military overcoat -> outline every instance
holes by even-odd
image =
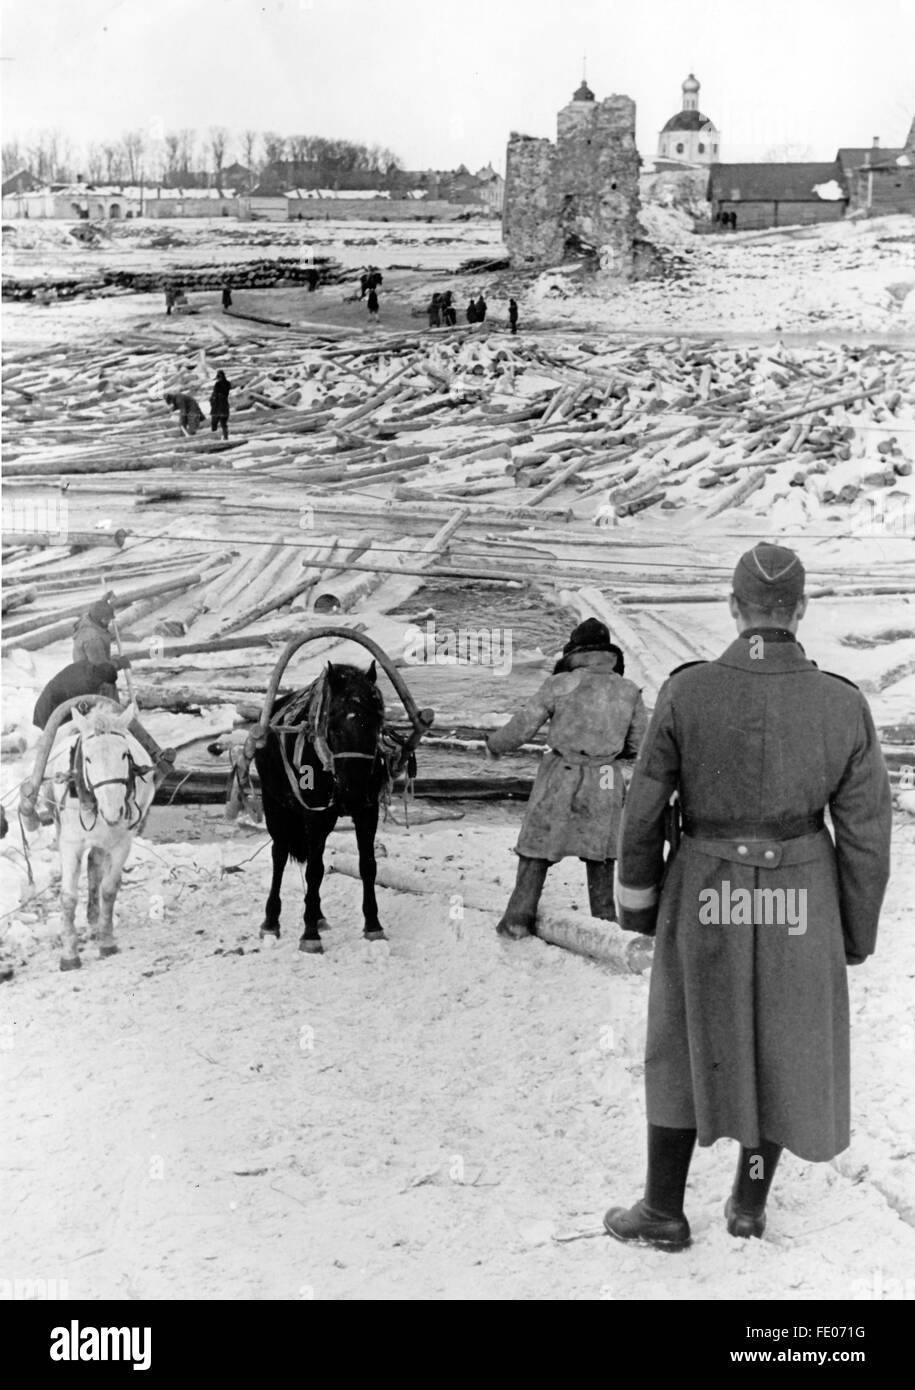
[[[701,1145],[729,1136],[750,1147],[767,1138],[810,1160],[827,1160],[847,1146],[850,1138],[849,1017],[846,965],[862,962],[873,950],[889,866],[891,802],[887,772],[867,701],[853,684],[817,668],[789,633],[775,631],[741,635],[716,661],[696,663],[673,674],[662,688],[630,785],[621,834],[618,891],[622,926],[656,933],[646,1048],[646,1099],[649,1124],[697,1129]],[[665,810],[674,789],[680,796],[685,832],[677,851],[664,867]],[[827,808],[832,828],[817,828]]]

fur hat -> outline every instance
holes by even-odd
[[[573,630],[568,641],[563,648],[563,656],[569,656],[575,652],[590,651],[610,651],[612,646],[609,630],[605,624],[594,618],[589,618],[584,621]]]

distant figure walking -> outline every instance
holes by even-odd
[[[229,397],[232,385],[226,378],[224,371],[219,370],[210,396],[211,422],[211,431],[216,432],[217,428],[221,428],[223,439],[228,439]]]
[[[488,306],[481,292],[476,303],[476,321],[482,323],[485,321]]]
[[[732,210],[730,214],[730,221],[731,229],[736,232],[737,228],[737,212]]]
[[[176,292],[172,286],[168,285],[164,289],[165,299],[165,311],[167,316],[171,316],[172,309],[176,301]]]
[[[441,326],[442,318],[442,296],[436,292],[433,296],[428,308],[429,324],[429,328],[437,328]]]
[[[186,436],[194,435],[204,421],[205,417],[198,403],[192,395],[182,392],[165,393],[164,400],[170,409],[179,411],[179,425],[182,433]]]
[[[370,292],[378,288],[383,282],[383,275],[374,267],[370,267],[360,275],[360,279],[361,291],[360,298],[364,298],[367,292]]]
[[[367,307],[370,318],[376,319],[379,312],[379,302],[377,293],[374,287],[369,290],[367,301]]]
[[[456,325],[457,317],[457,312],[453,304],[453,293],[449,291],[442,294],[441,305],[443,326],[452,327]]]
[[[232,304],[231,282],[226,281],[222,289],[222,306],[223,312],[228,311]]]
[[[469,325],[477,322],[477,306],[475,301],[472,297],[467,305],[466,314],[466,319]]]
[[[517,334],[519,312],[517,303],[514,298],[510,298],[508,311],[511,334]]]

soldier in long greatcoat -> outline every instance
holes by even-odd
[[[887,772],[867,700],[850,681],[817,668],[797,641],[797,627],[806,609],[803,566],[792,550],[761,543],[737,563],[730,605],[740,636],[715,660],[680,667],[663,686],[637,762],[623,818],[618,862],[620,925],[656,937],[649,1001],[645,1072],[649,1170],[644,1198],[630,1209],[612,1208],[603,1219],[607,1231],[618,1238],[678,1249],[691,1239],[682,1203],[693,1146],[731,1137],[741,1144],[736,1180],[725,1210],[728,1232],[737,1237],[762,1236],[769,1187],[783,1147],[806,1161],[828,1161],[850,1142],[849,1012],[846,967],[861,964],[873,951],[889,867],[891,801]],[[663,860],[669,801],[676,791],[682,811],[682,836],[676,853]]]
[[[623,655],[603,623],[589,618],[574,630],[555,669],[531,700],[500,730],[489,737],[487,747],[495,757],[519,747],[548,722],[549,748],[543,757],[525,813],[517,848],[518,862],[516,885],[498,928],[500,934],[518,939],[533,932],[538,904],[550,864],[573,855],[585,860],[591,915],[614,920],[613,875],[623,796],[623,764],[635,758],[648,723],[639,688],[622,674]]]

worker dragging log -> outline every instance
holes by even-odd
[[[796,639],[806,607],[804,566],[793,550],[762,542],[741,557],[733,574],[730,611],[739,635],[716,660],[692,662],[674,671],[662,687],[630,786],[620,837],[618,894],[622,928],[657,936],[649,993],[645,1075],[649,1154],[644,1197],[630,1208],[612,1207],[603,1222],[613,1237],[668,1249],[684,1248],[692,1239],[682,1203],[694,1147],[730,1137],[741,1145],[734,1185],[725,1209],[726,1230],[737,1239],[763,1236],[768,1192],[783,1148],[809,1162],[829,1162],[850,1143],[849,1001],[846,966],[862,964],[874,950],[882,898],[888,881],[892,808],[887,770],[867,701],[851,681],[816,668]],[[671,843],[668,804],[676,790],[682,810],[682,838],[664,862],[663,842]],[[804,1226],[803,1185],[789,1206]],[[828,806],[833,835],[823,824]]]
[[[194,435],[204,421],[205,417],[196,399],[187,392],[171,392],[165,394],[164,399],[169,408],[179,412],[178,422],[183,435],[188,436]]]
[[[216,433],[217,427],[221,429],[223,439],[228,439],[229,401],[229,394],[233,386],[227,379],[224,371],[219,370],[216,375],[216,379],[210,395],[211,431]]]
[[[538,905],[549,866],[572,854],[585,861],[591,914],[605,920],[615,920],[613,878],[624,786],[622,762],[635,760],[647,726],[647,716],[638,686],[623,676],[623,655],[604,624],[591,617],[574,629],[556,667],[532,699],[501,729],[488,738],[487,748],[494,757],[518,748],[549,721],[549,747],[542,760],[525,814],[516,850],[519,860],[515,887],[497,930],[503,935],[517,940],[533,933]]]

